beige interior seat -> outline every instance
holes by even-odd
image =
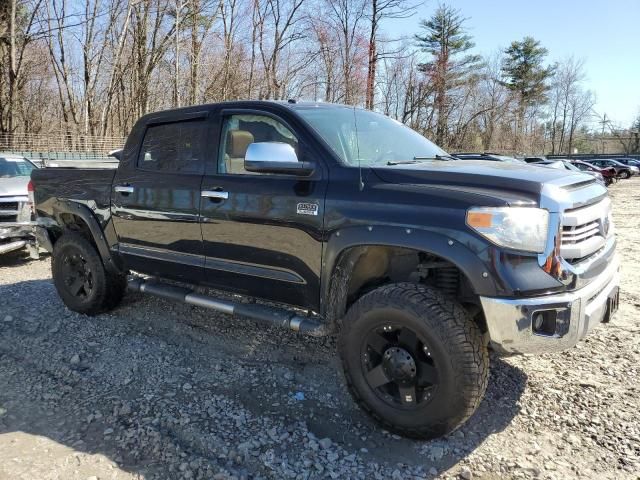
[[[254,137],[251,132],[243,130],[230,130],[227,135],[226,144],[225,161],[227,173],[239,174],[247,172],[244,167],[244,158],[249,145],[254,142]]]

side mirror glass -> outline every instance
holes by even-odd
[[[301,176],[307,176],[314,172],[314,166],[309,162],[300,162],[293,147],[287,143],[277,142],[256,142],[249,145],[246,152],[244,162],[245,170],[258,173],[287,174]]]

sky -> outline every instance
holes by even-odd
[[[549,50],[549,62],[560,61],[570,56],[584,60],[586,76],[585,87],[595,92],[597,100],[595,110],[600,117],[606,114],[616,126],[629,127],[634,119],[640,114],[640,0],[446,0],[447,4],[460,10],[463,16],[467,18],[466,26],[476,45],[476,53],[491,54],[526,36],[532,36]],[[382,30],[391,37],[400,37],[419,31],[419,21],[430,16],[438,5],[438,0],[427,0],[412,18],[387,20]]]

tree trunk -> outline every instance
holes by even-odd
[[[377,0],[372,0],[372,14],[370,34],[368,50],[368,66],[366,92],[366,100],[365,104],[366,108],[371,110],[374,108],[375,92],[375,81],[377,62],[376,42],[377,30],[377,22],[378,4]]]
[[[9,50],[8,95],[8,111],[7,126],[8,134],[7,143],[8,148],[11,148],[13,143],[13,135],[15,128],[14,124],[15,120],[16,86],[17,81],[16,64],[16,18],[17,0],[11,0],[10,12],[9,29],[10,43]]]

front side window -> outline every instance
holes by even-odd
[[[250,144],[255,143],[270,142],[285,143],[291,145],[297,154],[299,150],[299,143],[297,138],[288,127],[278,120],[266,115],[239,114],[226,117],[223,124],[218,169],[219,173],[236,174],[257,174],[245,170],[244,165],[245,156]]]
[[[335,106],[336,107],[305,107],[297,109],[298,113],[314,128],[346,165],[379,166],[389,163],[428,159],[433,159],[437,156],[447,156],[445,152],[423,136],[399,122],[381,114],[361,109]]]
[[[186,173],[203,174],[205,162],[207,123],[203,120],[186,121],[154,125],[147,127],[138,160],[138,167],[147,170],[178,173]]]

